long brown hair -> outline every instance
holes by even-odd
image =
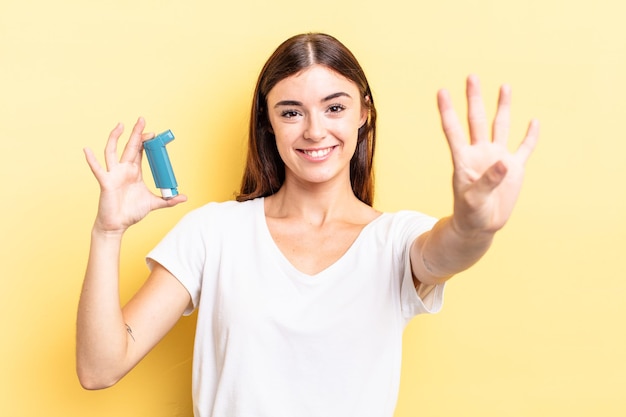
[[[283,42],[274,52],[265,64],[258,78],[252,104],[247,159],[240,192],[236,201],[243,201],[271,195],[278,191],[285,179],[285,167],[276,147],[275,137],[270,125],[267,109],[267,95],[278,82],[315,64],[323,65],[343,76],[356,84],[360,93],[362,106],[370,111],[366,124],[359,128],[356,151],[350,162],[350,177],[353,193],[362,201],[371,206],[374,198],[373,162],[376,131],[376,111],[371,91],[364,72],[355,57],[345,46],[332,36],[320,33],[309,33],[297,35]]]

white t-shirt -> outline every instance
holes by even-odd
[[[347,252],[331,266],[313,276],[300,272],[284,256],[271,237],[265,218],[263,198],[244,202],[210,203],[187,214],[147,257],[168,269],[190,292],[194,308],[199,308],[194,351],[193,378],[194,415],[201,417],[392,417],[396,404],[400,377],[403,328],[414,315],[440,311],[444,285],[435,286],[422,301],[415,292],[410,267],[409,250],[416,237],[433,226],[437,219],[415,212],[384,213],[365,227]]]

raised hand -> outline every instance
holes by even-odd
[[[485,232],[492,233],[502,228],[509,218],[516,202],[522,185],[525,165],[537,142],[539,133],[539,123],[535,120],[530,121],[525,137],[516,151],[512,154],[507,148],[510,120],[511,89],[504,84],[500,90],[496,114],[490,135],[488,120],[485,111],[478,78],[470,75],[467,80],[467,88],[469,140],[463,130],[460,122],[452,105],[449,93],[445,89],[438,92],[438,105],[444,132],[450,148],[454,168],[453,181],[454,203],[453,225],[458,232],[469,235]]]
[[[130,137],[119,160],[117,156],[117,145],[124,128],[122,124],[118,124],[110,133],[105,149],[105,158],[106,168],[102,167],[92,151],[88,147],[84,150],[87,162],[98,182],[101,190],[97,217],[94,227],[103,232],[117,232],[122,233],[129,227],[144,218],[150,211],[167,207],[172,207],[187,200],[183,194],[169,200],[165,200],[151,192],[147,187],[142,178],[142,168],[143,142],[153,137],[153,133],[144,133],[145,123],[144,118],[139,118],[132,130]]]

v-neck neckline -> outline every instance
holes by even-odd
[[[258,219],[259,228],[264,236],[264,240],[268,241],[271,250],[276,255],[275,257],[281,265],[290,275],[299,277],[301,279],[311,283],[318,282],[326,275],[330,274],[334,269],[341,265],[357,248],[365,237],[368,230],[383,217],[388,214],[383,212],[364,226],[362,228],[354,240],[343,254],[339,258],[322,270],[314,274],[309,274],[304,272],[299,269],[292,263],[278,246],[271,233],[267,222],[265,210],[264,198],[260,198],[255,202],[258,204],[256,212]]]

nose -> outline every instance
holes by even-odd
[[[304,132],[304,138],[316,142],[320,141],[326,137],[326,128],[322,115],[311,114],[307,116],[307,121],[306,128]]]

